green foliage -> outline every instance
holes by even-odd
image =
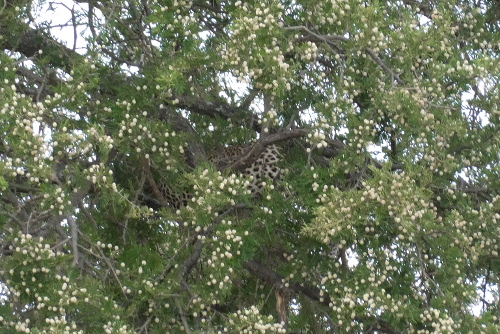
[[[76,2],[72,5],[29,1],[6,1],[0,9],[0,316],[0,333],[480,333],[499,333],[500,237],[500,98],[499,23],[495,1],[286,1],[166,1]],[[246,154],[271,143],[280,146],[280,179],[263,179],[262,189],[252,192],[243,170],[256,160]],[[223,167],[209,161],[223,147],[246,144],[248,150]]]

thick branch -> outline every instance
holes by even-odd
[[[338,47],[334,41],[340,41],[347,42],[348,38],[338,35],[321,35],[314,32],[304,26],[294,26],[292,27],[286,27],[285,30],[291,31],[295,31],[297,30],[305,32],[308,36],[304,37],[300,37],[295,41],[299,42],[308,40],[325,43],[334,52]]]
[[[201,98],[190,96],[176,96],[179,101],[178,106],[191,112],[208,116],[214,118],[219,117],[225,119],[230,119],[238,124],[250,127],[260,133],[260,126],[257,117],[245,109],[235,106],[230,105],[226,101],[222,100],[212,101],[214,102],[207,101]]]
[[[404,81],[386,65],[371,49],[366,49],[366,53],[386,72],[399,84],[402,85],[404,84]]]
[[[168,207],[168,204],[163,196],[160,191],[155,181],[150,168],[150,160],[143,156],[142,160],[144,173],[145,173],[148,183],[152,189],[153,193],[163,207]]]
[[[19,52],[28,58],[39,54],[39,51],[42,51],[42,55],[48,60],[49,64],[54,67],[63,69],[68,73],[71,69],[71,65],[73,61],[83,61],[83,56],[79,54],[75,51],[65,46],[51,38],[45,35],[41,31],[30,28],[27,24],[23,24],[21,30],[20,28],[14,30],[5,25],[0,25],[0,35],[4,36],[4,38],[0,40],[0,49],[7,49],[15,52]]]
[[[253,260],[243,263],[244,268],[248,270],[251,274],[265,282],[269,285],[278,288],[282,288],[284,281],[283,277],[255,260]],[[321,294],[318,288],[301,283],[291,282],[287,282],[290,291],[301,294],[325,306],[329,307],[330,301],[331,301],[329,295]],[[367,333],[374,333],[378,332],[392,334],[401,334],[401,332],[395,329],[383,319],[369,316],[364,317],[358,315],[355,319],[361,322],[367,323],[367,328],[373,329]]]
[[[258,159],[267,146],[281,141],[293,138],[301,137],[307,134],[309,131],[302,129],[293,129],[287,131],[279,132],[262,138],[255,143],[248,152],[237,161],[231,165],[227,166],[222,166],[221,170],[222,169],[230,168],[235,171],[242,171]]]
[[[280,275],[274,271],[268,268],[262,264],[254,260],[253,260],[243,263],[244,268],[248,270],[251,274],[265,282],[271,286],[277,287],[281,287],[284,282],[284,278]],[[302,294],[309,298],[322,304],[328,306],[330,302],[330,298],[328,296],[322,297],[318,288],[297,283],[293,282],[288,282],[288,287],[296,293]]]

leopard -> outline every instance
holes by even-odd
[[[277,164],[281,161],[282,156],[280,151],[280,147],[275,144],[272,144],[265,147],[265,149],[253,163],[241,171],[241,175],[248,179],[247,188],[250,192],[251,196],[257,196],[261,193],[266,180],[275,181],[281,179],[281,171]],[[231,145],[216,149],[209,157],[208,160],[216,169],[220,171],[235,163],[245,155],[252,147],[254,143],[245,145]],[[166,183],[160,183],[158,187],[163,198],[168,206],[177,210],[186,206],[192,197],[189,191],[184,191],[179,194],[175,193]]]

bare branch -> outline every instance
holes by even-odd
[[[254,162],[255,162],[267,146],[281,141],[293,138],[301,137],[307,134],[309,131],[302,129],[294,129],[281,132],[275,133],[260,139],[252,146],[250,150],[246,153],[239,159],[231,165],[225,165],[221,166],[221,170],[229,168],[235,171],[240,171],[246,168]]]
[[[253,275],[257,277],[265,282],[271,286],[276,286],[280,287],[283,283],[283,277],[255,260],[251,260],[243,263],[244,268],[245,268]],[[331,299],[327,296],[322,296],[319,289],[315,287],[305,285],[293,282],[288,282],[290,288],[296,293],[300,293],[315,301],[316,301],[324,305],[328,305]]]
[[[319,41],[326,43],[330,48],[333,51],[339,47],[332,41],[340,41],[347,42],[349,39],[346,37],[338,35],[320,35],[312,31],[306,27],[304,26],[293,26],[291,27],[285,27],[284,29],[288,31],[295,31],[297,30],[302,31],[306,33],[310,36],[315,38],[318,42]],[[300,41],[300,38],[299,40],[296,41]]]
[[[91,249],[88,249],[79,244],[78,243],[78,247],[83,250],[90,254],[94,257],[100,259],[102,259],[107,265],[110,271],[112,272],[115,279],[120,287],[122,293],[126,298],[126,292],[123,287],[123,285],[121,281],[116,272],[115,267],[108,257],[104,254],[101,248],[97,246],[96,248],[99,254],[94,253]],[[90,244],[94,244],[88,239],[88,237],[80,231],[78,231],[79,235],[84,239]]]
[[[1,9],[0,7],[0,16],[6,8],[8,3],[7,0],[3,0],[3,5]]]
[[[250,106],[254,100],[257,96],[259,92],[257,89],[252,89],[246,97],[245,97],[240,105],[240,108],[244,110],[248,110],[250,107]]]
[[[73,253],[73,258],[72,265],[77,267],[80,263],[79,259],[78,242],[78,233],[79,231],[78,226],[75,220],[71,214],[68,214],[67,219],[71,229],[71,242]]]
[[[371,49],[366,49],[366,53],[385,71],[399,84],[402,85],[404,84],[404,81],[386,65]]]
[[[179,302],[178,298],[175,298],[175,304],[179,312],[184,329],[184,330],[186,334],[190,334],[191,332],[188,325],[184,310],[183,309]]]
[[[258,118],[247,110],[240,107],[230,105],[226,101],[219,99],[212,102],[202,98],[190,96],[176,96],[179,102],[177,106],[179,107],[195,113],[208,116],[213,118],[218,117],[225,119],[231,119],[234,123],[243,125],[250,127],[259,132],[261,127],[258,123]]]

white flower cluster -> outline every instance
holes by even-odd
[[[165,25],[165,29],[172,31],[178,27],[179,32],[183,33],[187,37],[191,36],[195,38],[198,31],[197,26],[197,20],[196,16],[189,12],[192,7],[192,1],[178,0],[174,0],[170,7],[166,5],[158,7],[154,9],[156,13],[166,12],[170,12],[174,13],[173,20],[169,23]]]
[[[204,207],[204,211],[208,213],[212,213],[214,208],[213,205],[216,204],[220,205],[222,201],[232,205],[236,205],[235,197],[239,194],[245,194],[250,192],[244,187],[245,183],[241,178],[235,174],[232,174],[225,178],[221,173],[222,172],[205,169],[197,178],[193,187],[195,191],[191,201],[197,205]],[[188,206],[188,210],[192,211],[194,209]],[[230,193],[230,197],[226,195]]]
[[[430,322],[430,324],[433,329],[433,333],[451,333],[456,332],[456,328],[454,320],[445,313],[431,307],[431,308],[424,310],[420,317],[423,322]]]
[[[315,128],[312,132],[308,134],[307,138],[307,142],[311,143],[311,146],[321,150],[322,147],[326,148],[328,144],[327,144],[326,140],[329,136],[327,131],[329,127],[329,125],[325,122],[320,122],[319,126]],[[311,148],[308,148],[307,151],[308,153],[311,152]]]
[[[9,249],[21,254],[28,255],[26,262],[38,262],[44,259],[49,259],[59,255],[53,251],[50,244],[43,244],[44,239],[41,237],[34,240],[30,234],[19,233],[19,237],[14,238],[13,245],[9,246]]]
[[[228,317],[230,317],[230,323],[237,325],[240,329],[240,333],[249,334],[282,333],[287,333],[283,323],[275,323],[272,316],[267,316],[261,315],[259,309],[253,305],[248,308],[243,309],[245,310],[239,310]]]
[[[289,81],[291,80],[290,66],[286,61],[285,53],[287,48],[283,48],[281,34],[283,8],[282,4],[276,4],[274,8],[258,3],[254,7],[240,1],[236,1],[242,13],[240,19],[236,20],[231,33],[233,41],[238,41],[218,50],[224,62],[230,65],[235,76],[240,82],[255,82],[256,87],[271,91],[272,95],[282,85],[286,90],[291,88]],[[266,82],[260,82],[265,78],[272,78]],[[240,43],[243,39],[246,43]]]
[[[103,324],[103,329],[105,334],[133,334],[136,332],[135,331],[131,329],[126,325],[122,325],[117,321],[116,323],[111,321],[104,325]]]

